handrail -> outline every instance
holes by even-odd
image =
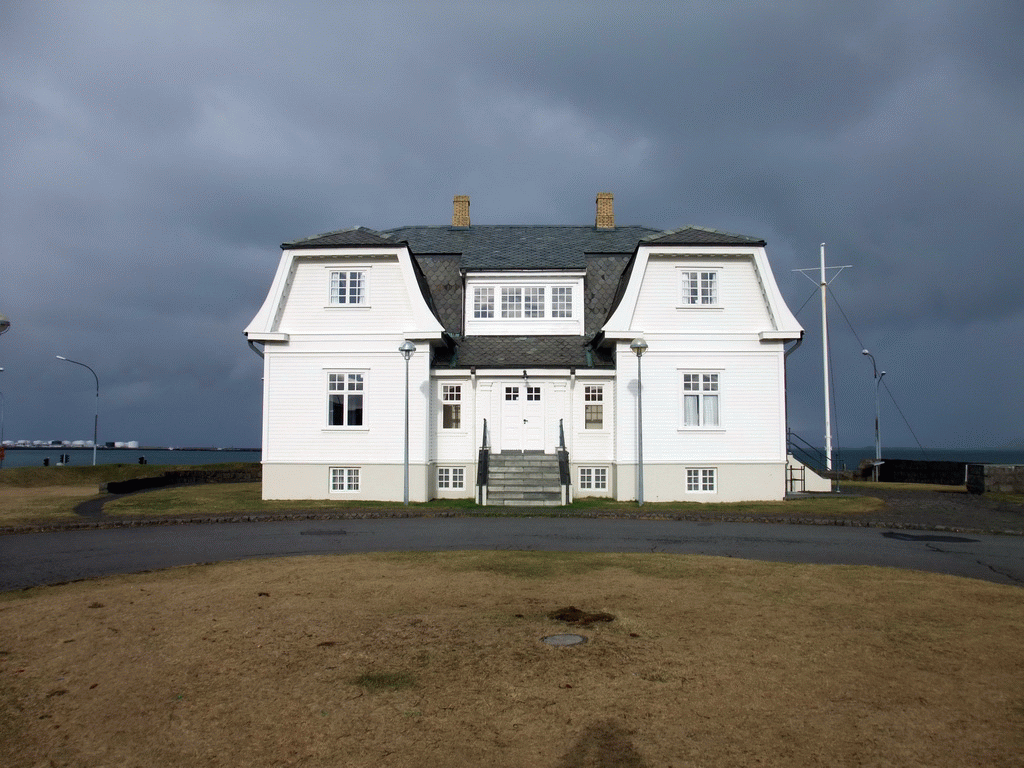
[[[564,450],[566,449],[563,419],[559,418],[559,448]]]
[[[488,483],[489,471],[489,455],[487,419],[483,419],[483,431],[482,444],[479,450],[478,459],[477,484],[477,503],[482,504],[486,504],[486,487]]]
[[[828,464],[825,452],[810,443],[792,431],[787,429],[787,450],[803,463],[818,471],[824,471]]]

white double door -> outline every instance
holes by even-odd
[[[501,409],[501,451],[528,451],[545,450],[545,402],[545,388],[538,384],[518,382],[501,384],[499,390]]]

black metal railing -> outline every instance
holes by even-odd
[[[558,459],[559,467],[560,485],[567,491],[571,485],[571,481],[569,461],[569,456],[565,441],[563,420],[559,418],[559,444],[556,452]]]
[[[484,418],[483,423],[482,444],[479,450],[478,460],[477,481],[477,503],[484,504],[484,493],[488,482],[489,468],[489,457],[490,453],[489,449],[487,421]]]
[[[827,456],[824,451],[805,440],[794,432],[787,430],[787,451],[802,463],[819,473],[826,471],[828,465]]]

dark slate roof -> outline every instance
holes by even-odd
[[[282,244],[282,248],[316,248],[336,246],[389,246],[394,247],[403,243],[400,239],[391,239],[385,234],[363,227],[355,227],[288,242]]]
[[[505,368],[512,369],[535,368],[614,368],[614,362],[609,349],[593,349],[582,336],[472,336],[456,340],[446,348],[440,348],[436,351],[432,365],[436,368]]]
[[[762,247],[767,244],[764,240],[747,236],[723,232],[717,230],[694,226],[688,226],[675,230],[656,234],[645,239],[643,245],[655,244],[662,245],[724,245],[728,246],[747,245],[754,247]]]
[[[285,243],[282,248],[393,247],[408,245],[425,299],[449,335],[448,345],[434,351],[434,367],[472,368],[615,368],[611,350],[590,345],[612,310],[620,301],[638,245],[765,246],[761,239],[692,226],[666,232],[640,226],[618,226],[613,229],[598,229],[592,226],[563,226],[475,225],[471,227],[433,226],[408,226],[380,232],[360,226]],[[584,336],[463,336],[464,272],[495,270],[584,270]]]
[[[435,313],[446,331],[451,334],[459,334],[462,330],[462,320],[464,285],[461,272],[460,256],[456,255],[425,255],[416,257],[414,261],[419,265],[428,287],[428,294],[432,301]]]
[[[401,227],[387,232],[394,241],[407,241],[413,254],[459,254],[465,270],[581,270],[586,268],[585,254],[612,253],[631,254],[642,239],[659,234],[657,230],[639,226],[624,226],[611,229],[598,229],[592,226],[563,226],[476,225],[465,228],[438,226]]]

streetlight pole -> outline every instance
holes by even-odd
[[[3,444],[4,438],[5,399],[5,397],[2,391],[0,391],[0,469],[2,469],[5,456],[5,448]],[[0,372],[4,372],[4,368],[0,367]]]
[[[648,344],[641,338],[636,338],[630,343],[630,348],[636,356],[637,360],[637,458],[638,465],[637,474],[637,494],[638,506],[643,506],[643,482],[644,478],[643,465],[642,410],[642,383],[641,358],[648,348]]]
[[[866,348],[861,352],[870,358],[872,363],[875,382],[875,460],[872,475],[873,481],[878,482],[879,466],[881,462],[880,420],[879,397],[879,389],[882,379],[887,373],[884,371],[878,371],[874,357]]]
[[[412,341],[406,340],[400,345],[399,350],[405,361],[405,406],[404,429],[404,503],[407,507],[409,503],[409,400],[409,365],[410,359],[416,348]]]
[[[98,426],[99,392],[99,384],[98,377],[94,370],[89,366],[83,363],[69,359],[63,356],[57,355],[56,358],[60,360],[78,365],[87,368],[94,376],[96,383],[96,403],[94,423],[93,458],[93,466],[96,466],[97,456]]]

